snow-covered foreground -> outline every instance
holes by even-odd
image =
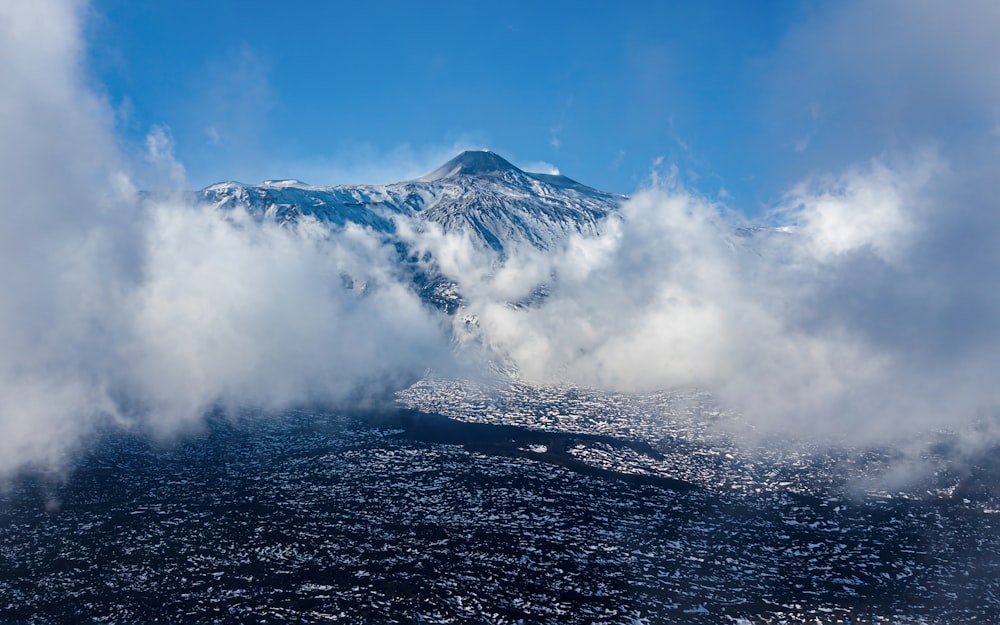
[[[780,457],[751,456],[720,441],[710,420],[724,419],[704,397],[600,395],[580,389],[512,387],[499,394],[468,383],[427,381],[402,394],[406,403],[466,417],[462,420],[406,409],[349,415],[310,410],[211,418],[206,432],[172,445],[153,447],[143,438],[111,434],[61,484],[23,477],[0,498],[0,620],[138,622],[297,622],[582,623],[871,622],[928,623],[993,622],[1000,617],[1000,532],[988,502],[936,495],[848,493],[852,475],[804,454]],[[634,430],[619,431],[615,421],[655,402],[675,407],[654,437],[655,419],[620,419]],[[513,424],[533,412],[538,428]],[[505,409],[493,414],[498,397]]]

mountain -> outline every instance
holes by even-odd
[[[525,172],[491,151],[465,151],[428,174],[412,180],[381,185],[312,186],[296,180],[266,181],[255,186],[232,181],[214,184],[196,193],[196,199],[222,210],[243,210],[258,220],[291,225],[308,216],[336,230],[352,222],[382,234],[399,252],[399,262],[414,288],[426,302],[451,314],[461,306],[462,298],[457,283],[441,272],[434,258],[413,253],[404,237],[397,236],[397,223],[404,218],[420,230],[430,223],[439,225],[447,233],[467,234],[474,245],[500,262],[514,249],[524,245],[543,250],[553,249],[572,233],[598,235],[600,221],[616,210],[626,196],[596,190],[564,176]],[[345,277],[345,284],[353,284],[355,280]]]
[[[501,257],[513,246],[528,244],[540,249],[550,249],[571,233],[597,234],[599,221],[617,208],[624,196],[593,189],[564,176],[525,172],[491,151],[465,151],[430,173],[413,180],[381,185],[312,186],[295,180],[267,181],[256,186],[230,181],[212,185],[197,193],[199,199],[222,209],[244,209],[257,219],[289,223],[307,215],[334,226],[356,223],[387,234],[395,233],[394,218],[401,216],[438,224],[447,232],[468,234],[479,247],[494,251]]]

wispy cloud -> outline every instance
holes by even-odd
[[[283,177],[293,177],[317,185],[358,184],[382,184],[412,179],[432,171],[461,151],[473,149],[489,149],[490,145],[488,139],[471,133],[450,141],[445,141],[435,145],[413,146],[404,142],[385,149],[370,143],[345,143],[336,147],[330,154],[299,161],[293,160],[282,165],[282,169],[287,170]]]

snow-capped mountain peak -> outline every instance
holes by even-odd
[[[462,177],[483,176],[501,174],[505,172],[515,172],[524,174],[524,172],[494,152],[486,150],[478,151],[470,150],[461,153],[437,169],[416,179],[421,182],[434,182]]]
[[[545,250],[555,249],[571,234],[597,235],[604,218],[616,210],[626,197],[588,187],[564,176],[525,172],[491,151],[465,151],[428,174],[417,179],[384,185],[311,186],[294,179],[270,180],[254,186],[230,181],[213,185],[196,193],[199,200],[222,210],[242,210],[257,220],[290,225],[312,218],[336,232],[351,222],[383,235],[400,253],[403,264],[411,263],[411,244],[396,231],[401,220],[408,220],[419,232],[422,223],[438,224],[445,232],[468,236],[475,246],[501,260],[519,245]],[[453,313],[461,302],[453,282],[438,273],[432,262],[413,267],[414,285],[426,300]]]
[[[447,231],[469,235],[477,245],[503,255],[508,246],[526,244],[542,249],[551,249],[571,233],[597,234],[599,221],[619,206],[624,197],[585,186],[564,176],[524,172],[492,151],[465,151],[425,176],[413,180],[385,185],[367,185],[311,186],[296,180],[272,180],[256,185],[228,182],[212,185],[198,192],[199,199],[226,210],[242,208],[258,219],[292,223],[307,215],[333,227],[342,227],[349,221],[389,234],[394,232],[394,222],[400,218],[436,222]]]

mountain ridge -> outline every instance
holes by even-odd
[[[254,185],[230,181],[218,183],[195,192],[195,199],[222,211],[244,211],[257,221],[291,226],[304,219],[314,219],[335,231],[354,223],[381,235],[399,254],[399,264],[415,290],[425,302],[452,315],[464,302],[456,282],[443,274],[435,259],[412,248],[412,242],[398,232],[398,223],[403,220],[419,230],[433,225],[446,233],[467,236],[474,246],[500,264],[517,247],[527,246],[544,251],[557,249],[571,234],[598,236],[603,220],[617,211],[626,196],[600,191],[560,175],[525,172],[492,151],[464,151],[433,171],[417,178],[389,184],[316,186],[292,179],[270,180]]]
[[[351,222],[388,234],[395,233],[394,217],[401,216],[437,223],[447,232],[466,234],[479,246],[504,256],[508,246],[526,243],[540,249],[551,249],[571,233],[599,234],[598,222],[617,209],[627,197],[592,188],[561,175],[524,172],[492,151],[465,151],[431,172],[417,178],[388,184],[317,186],[294,180],[270,180],[254,185],[232,181],[216,183],[195,193],[197,199],[221,209],[241,208],[257,219],[289,224],[309,214],[324,223],[341,227]]]

